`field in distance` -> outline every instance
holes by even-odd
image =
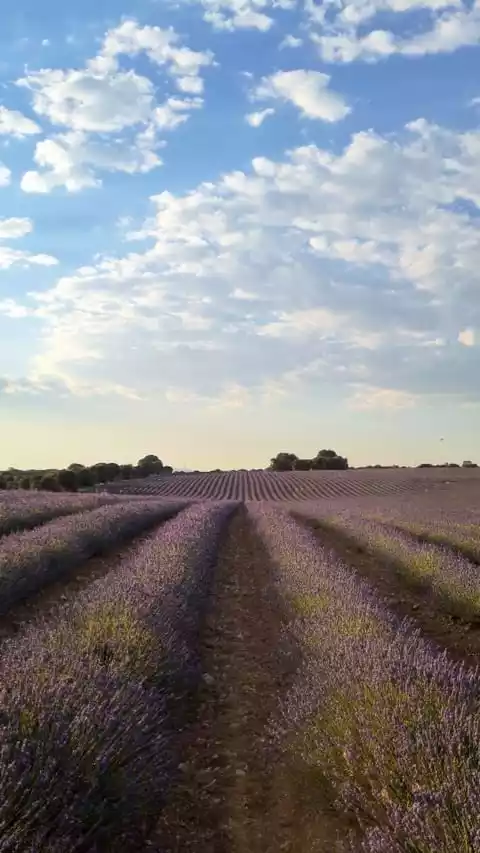
[[[452,484],[474,490],[480,486],[480,469],[402,469],[372,470],[271,472],[266,470],[186,473],[180,473],[169,476],[152,476],[146,479],[111,483],[104,487],[109,493],[128,494],[197,500],[281,501],[330,499],[369,496],[384,496],[405,493],[421,493],[427,490],[443,488]]]

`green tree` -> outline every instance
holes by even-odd
[[[77,491],[78,483],[77,479],[77,475],[74,470],[68,469],[63,469],[58,472],[57,478],[59,484],[63,490],[73,492]]]
[[[68,466],[68,470],[76,473],[80,471],[85,469],[85,466],[80,463],[73,463]]]
[[[0,490],[6,490],[7,488],[7,481],[4,476],[0,476]]]
[[[138,474],[139,477],[147,477],[153,474],[158,474],[163,472],[163,464],[159,457],[154,454],[148,454],[140,459],[137,464]]]
[[[39,488],[44,491],[57,492],[61,490],[57,477],[51,473],[49,474],[45,474],[41,479],[39,484]]]
[[[87,488],[91,488],[96,485],[97,480],[95,471],[90,468],[86,467],[76,473],[76,479],[78,488],[82,489]]]
[[[330,450],[322,450],[317,453],[317,455],[313,461],[312,468],[316,470],[345,470],[349,468],[347,458],[339,455],[334,450],[328,449]]]
[[[30,477],[26,476],[21,478],[20,483],[20,488],[24,490],[30,490],[31,486],[31,484]]]
[[[119,478],[120,474],[120,466],[116,463],[111,462],[107,463],[106,462],[107,483]]]
[[[313,461],[312,459],[297,459],[294,464],[294,470],[307,471],[312,469]]]
[[[154,454],[148,454],[140,459],[137,464],[139,468],[144,465],[154,464],[158,463],[162,464],[158,456]]]
[[[295,464],[298,458],[296,454],[285,452],[281,452],[271,459],[269,469],[275,471],[288,471],[293,470]]]
[[[97,482],[102,484],[107,482],[109,478],[109,471],[107,463],[95,463],[91,469],[94,472]]]

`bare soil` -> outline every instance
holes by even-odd
[[[452,659],[462,661],[471,666],[480,665],[480,623],[463,620],[445,612],[444,601],[440,602],[431,588],[414,586],[409,585],[407,577],[394,570],[394,566],[369,552],[349,534],[333,528],[326,522],[295,515],[296,519],[307,526],[317,537],[322,546],[332,550],[349,566],[361,576],[368,580],[384,600],[387,606],[401,618],[407,617],[413,620],[421,629],[423,634],[447,652]]]
[[[164,853],[299,853],[334,853],[336,835],[345,831],[336,814],[306,791],[304,773],[294,755],[284,756],[271,744],[270,725],[301,661],[301,653],[288,635],[288,616],[273,584],[273,570],[265,550],[242,508],[234,517],[219,556],[209,612],[201,640],[204,679],[196,721],[191,730],[180,767],[181,781],[173,788],[171,798],[146,849]]]

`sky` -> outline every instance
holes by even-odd
[[[178,468],[262,467],[280,450],[307,456],[332,446],[355,465],[480,460],[480,0],[109,0],[65,5],[58,0],[18,0],[0,15],[0,467],[47,467],[102,460],[133,461],[151,451]]]

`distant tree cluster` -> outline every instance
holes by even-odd
[[[65,469],[31,470],[23,470],[12,468],[0,473],[0,489],[25,489],[56,492],[92,491],[96,486],[119,480],[125,480],[149,477],[153,475],[169,475],[173,473],[173,466],[165,465],[155,454],[149,454],[141,458],[136,465],[128,464],[119,464],[112,462],[100,462],[89,466],[85,466],[79,463],[73,463]]]
[[[300,458],[294,453],[281,452],[271,459],[269,470],[276,471],[288,471],[299,470],[303,471],[312,470],[345,470],[349,467],[347,458],[341,456],[331,449],[325,449],[319,451],[313,459]]]
[[[473,462],[469,460],[464,460],[461,466],[457,463],[450,462],[437,464],[427,463],[421,463],[416,467],[421,468],[478,468],[478,464]]]

